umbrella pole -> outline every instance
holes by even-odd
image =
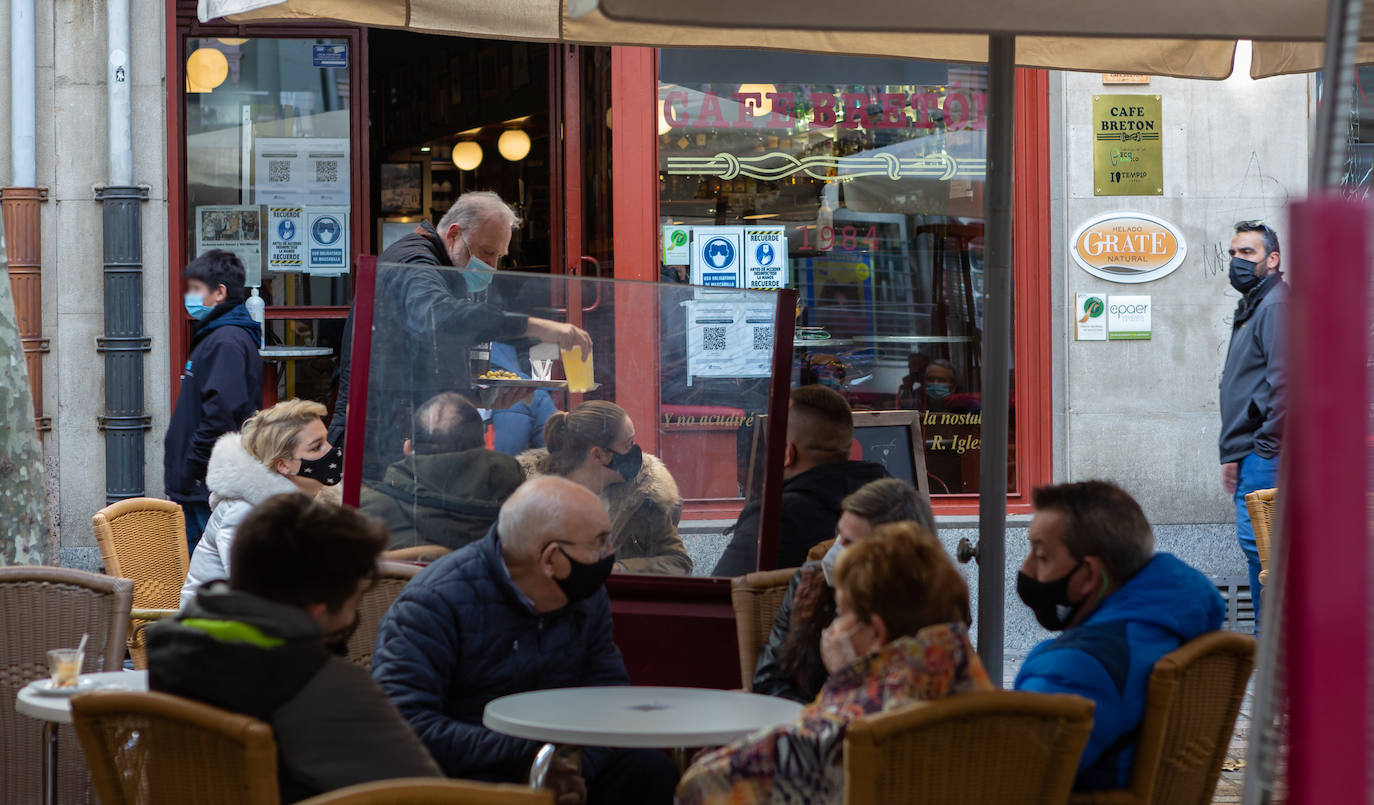
[[[1009,388],[1009,361],[1011,346],[1013,257],[1012,245],[1014,111],[1015,99],[1015,37],[1010,35],[989,36],[988,83],[987,166],[985,192],[985,251],[983,285],[981,447],[979,512],[977,650],[991,680],[1000,687],[1003,676],[1005,581],[1005,553]]]
[[[1339,186],[1344,168],[1344,156],[1352,89],[1352,73],[1355,68],[1355,53],[1361,26],[1362,0],[1330,0],[1329,5],[1323,67],[1324,86],[1316,124],[1315,147],[1310,167],[1309,182],[1310,192]]]

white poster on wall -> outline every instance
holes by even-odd
[[[284,272],[302,272],[305,267],[304,253],[306,234],[303,208],[298,206],[286,207],[275,206],[268,208],[268,254],[267,267],[269,271]]]
[[[212,249],[224,249],[234,253],[244,264],[247,287],[261,287],[262,266],[261,217],[260,207],[253,205],[203,205],[195,208],[195,240],[196,256]]]
[[[788,286],[787,245],[785,237],[785,227],[780,226],[744,227],[745,287],[749,289],[777,289]]]
[[[1097,293],[1076,293],[1075,332],[1077,341],[1107,341],[1106,295]]]
[[[306,249],[306,272],[314,275],[333,276],[347,274],[349,269],[348,256],[349,248],[348,209],[343,207],[332,208],[308,207],[305,212],[307,232]]]
[[[350,202],[349,140],[342,138],[303,138],[258,138],[254,144],[255,176],[255,200],[258,204],[284,206],[325,205],[347,206]]]
[[[687,355],[689,382],[696,377],[726,378],[757,378],[771,376],[776,306],[768,301],[739,301],[731,299],[698,299],[683,302],[687,315]]]

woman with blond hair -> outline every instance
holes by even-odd
[[[208,465],[206,483],[210,493],[211,517],[192,556],[188,576],[182,590],[180,602],[183,607],[194,597],[197,589],[208,580],[229,578],[230,550],[237,525],[256,505],[277,494],[302,493],[312,498],[339,501],[337,486],[342,476],[342,452],[329,444],[323,418],[328,410],[317,402],[292,399],[255,413],[244,424],[240,432],[224,434],[216,441]]]
[[[922,701],[993,688],[968,638],[969,608],[967,586],[939,542],[911,521],[878,526],[872,536],[843,550],[834,568],[836,615],[821,637],[821,654],[829,675],[817,699],[803,710],[800,721],[760,732],[702,756],[688,770],[677,788],[677,802],[683,805],[725,805],[729,803],[841,803],[843,799],[843,747],[847,725],[860,718]]]

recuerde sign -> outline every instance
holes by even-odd
[[[1096,216],[1083,223],[1074,234],[1070,246],[1071,255],[1081,268],[1099,278],[1118,283],[1138,283],[1149,282],[1167,276],[1181,265],[1187,254],[1186,240],[1178,227],[1158,217],[1139,212],[1111,212]]]

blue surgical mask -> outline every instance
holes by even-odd
[[[924,387],[927,396],[932,399],[937,400],[942,400],[949,396],[952,391],[950,384],[940,383],[927,383]]]
[[[184,305],[187,313],[198,321],[202,321],[206,319],[212,311],[213,307],[204,305],[204,298],[203,294],[193,293],[186,293],[184,299]]]
[[[490,285],[494,276],[495,269],[477,257],[473,251],[470,243],[465,239],[470,255],[469,261],[465,267],[466,271],[463,276],[469,293],[476,293],[486,290]]]

